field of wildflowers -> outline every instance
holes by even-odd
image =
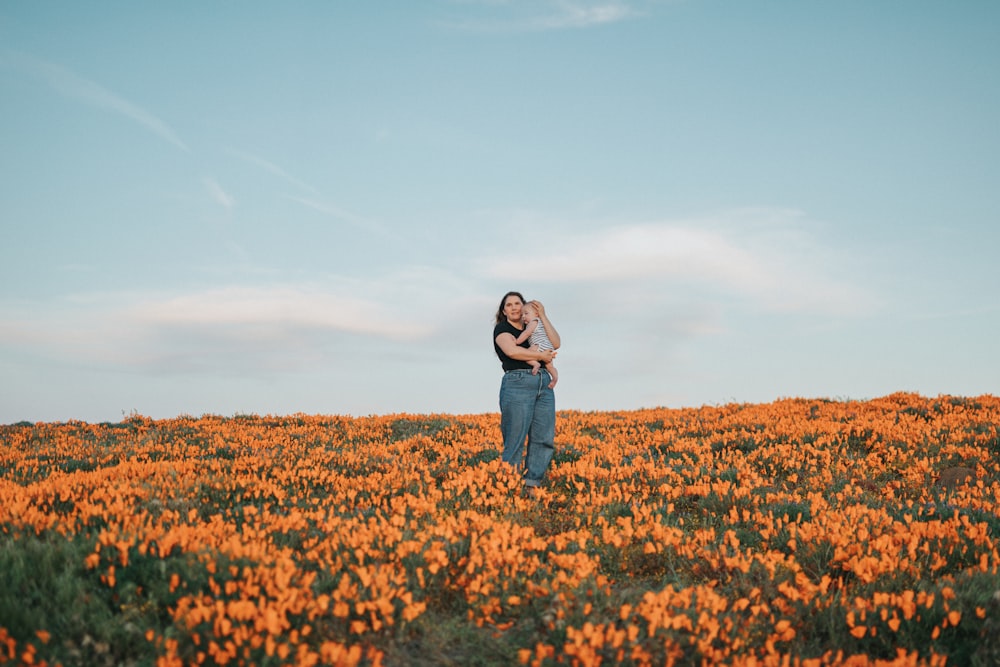
[[[499,460],[498,415],[285,416],[183,417],[159,421],[135,415],[119,423],[23,423],[0,427],[0,664],[77,665],[511,665],[997,665],[1000,656],[1000,398],[930,397],[900,393],[865,401],[789,399],[772,403],[610,412],[559,412],[556,456],[540,498],[522,498],[518,481]]]

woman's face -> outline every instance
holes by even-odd
[[[522,318],[522,313],[523,303],[520,298],[515,295],[511,295],[506,298],[504,305],[504,316],[511,322],[520,322]]]

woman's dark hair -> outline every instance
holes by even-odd
[[[522,304],[526,302],[522,294],[516,291],[508,291],[503,297],[500,303],[496,316],[495,324],[499,324],[504,317],[504,307],[507,299],[511,296],[517,296],[522,302]]]

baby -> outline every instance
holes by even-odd
[[[553,345],[549,339],[537,310],[532,303],[528,302],[522,307],[522,315],[525,328],[516,341],[519,345],[530,338],[531,348],[541,351],[554,349]],[[548,387],[553,388],[558,380],[558,374],[553,362],[548,362],[545,367],[552,379]],[[534,360],[526,361],[532,366],[532,375],[537,375],[540,369],[541,362]]]

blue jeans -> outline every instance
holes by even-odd
[[[543,369],[536,375],[532,375],[530,370],[516,370],[506,372],[502,379],[499,396],[501,415],[501,432],[503,439],[502,460],[517,469],[521,466],[527,439],[527,454],[523,465],[525,484],[529,486],[539,486],[543,480],[554,454],[555,414],[555,399],[553,390],[548,387],[551,380],[549,373]]]

